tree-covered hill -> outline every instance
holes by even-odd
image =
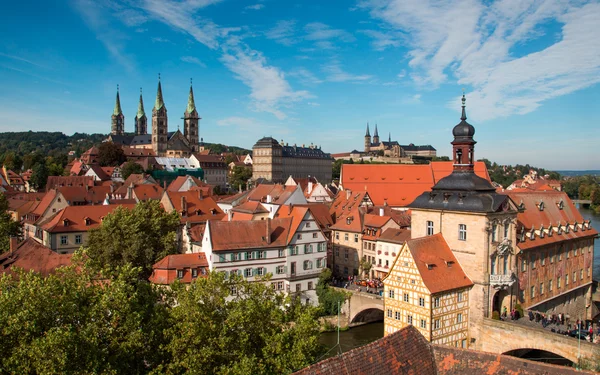
[[[60,154],[66,154],[70,151],[75,151],[76,155],[79,155],[89,148],[105,139],[107,135],[101,134],[94,134],[76,133],[70,136],[60,132],[37,132],[30,131],[26,132],[12,132],[0,133],[0,159],[4,159],[5,155],[11,152],[20,157],[37,152],[47,156],[56,156]]]
[[[528,164],[522,165],[518,164],[514,166],[510,165],[500,165],[494,162],[492,162],[486,159],[482,159],[478,161],[481,161],[485,163],[489,173],[491,180],[502,185],[505,189],[507,187],[515,181],[521,179],[532,170],[537,172],[537,175],[541,177],[548,175],[548,179],[553,180],[560,180],[561,176],[559,173],[541,168],[535,167]]]

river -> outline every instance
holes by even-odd
[[[339,331],[341,352],[346,352],[369,343],[383,337],[383,322],[376,322],[355,327],[345,331]],[[320,359],[324,359],[338,354],[339,348],[331,349],[337,344],[337,332],[328,332],[320,334],[319,342],[328,350],[333,349]]]
[[[577,208],[578,208],[585,220],[591,220],[592,226],[595,230],[600,232],[600,216],[588,208],[583,208],[579,204]],[[595,280],[600,280],[600,240],[596,239],[594,243],[594,255],[593,278]]]

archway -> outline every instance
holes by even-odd
[[[509,351],[504,353],[506,355],[529,360],[565,366],[573,366],[574,364],[571,360],[554,353],[545,350],[537,349],[522,348]]]
[[[493,297],[492,302],[492,312],[497,311],[500,315],[502,312],[502,306],[505,298],[507,297],[508,293],[506,290],[501,289],[501,290],[496,291]]]
[[[383,321],[384,319],[384,311],[379,308],[368,308],[363,310],[356,314],[350,323],[352,324],[359,323],[369,323]]]

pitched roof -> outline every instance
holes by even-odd
[[[179,191],[183,187],[186,182],[188,183],[188,190],[195,186],[206,187],[210,186],[196,177],[187,175],[185,176],[179,176],[169,184],[166,191]]]
[[[210,231],[210,235],[213,251],[221,251],[276,247],[283,247],[287,245],[287,240],[292,221],[292,218],[278,218],[272,219],[253,221],[211,221],[207,222],[207,227]],[[270,226],[270,234],[271,244],[267,243],[267,222]]]
[[[110,180],[111,179],[110,175],[107,174],[103,167],[101,167],[98,165],[90,165],[89,168],[88,172],[85,174],[90,173],[91,170],[97,176],[99,180],[104,181]]]
[[[36,216],[40,216],[44,214],[44,213],[48,208],[56,196],[57,195],[57,191],[53,189],[49,190],[48,190],[40,202],[38,206],[34,209],[32,213]]]
[[[330,228],[334,230],[344,231],[348,232],[361,233],[363,228],[363,215],[359,209],[359,207],[354,207],[348,212],[344,212],[336,217],[336,223]]]
[[[333,219],[329,211],[329,207],[323,203],[308,203],[305,205],[294,205],[301,207],[307,207],[310,211],[313,217],[319,225],[322,230],[328,230],[334,223]],[[280,208],[279,212],[284,208]]]
[[[391,217],[385,215],[383,216],[371,214],[365,214],[364,217],[364,221],[363,225],[375,228],[381,228],[391,220],[392,220]]]
[[[401,211],[399,210],[393,209],[389,206],[365,206],[366,213],[380,214],[380,210],[383,209],[385,214],[383,215],[391,217],[400,227],[410,227],[411,221],[411,210],[405,210]]]
[[[511,190],[505,192],[520,209],[517,215],[517,219],[521,225],[528,229],[534,227],[539,229],[542,224],[546,229],[551,225],[557,227],[559,223],[582,223],[584,219],[566,193],[553,190],[549,191],[519,191]],[[540,211],[540,205],[543,201],[543,209]],[[562,210],[560,207],[562,201]]]
[[[240,213],[248,213],[253,214],[262,213],[266,213],[270,212],[259,202],[255,201],[248,201],[244,203],[233,208],[232,209],[233,212]]]
[[[131,174],[124,182],[115,192],[115,194],[126,196],[128,187],[132,184],[135,186],[145,184],[156,184],[156,182],[150,175],[142,174]]]
[[[411,203],[418,196],[424,192],[429,190],[441,179],[449,175],[452,171],[453,166],[452,162],[433,162],[427,165],[381,164],[342,164],[341,183],[344,188],[359,191],[367,190],[375,205],[382,205],[387,204],[394,207],[404,207]],[[487,170],[483,162],[475,162],[475,174],[490,181]]]
[[[472,286],[473,282],[467,277],[441,233],[438,233],[434,235],[408,240],[405,245],[410,251],[425,285],[432,294]],[[392,266],[394,268],[398,259],[397,257]]]
[[[142,185],[138,185],[133,188],[133,193],[135,197],[139,200],[143,201],[148,200],[156,200],[160,199],[164,191],[164,189],[158,185],[154,184],[146,184]]]
[[[81,187],[89,186],[94,186],[94,181],[92,176],[49,176],[46,185],[46,189],[54,189],[63,186],[83,186]]]
[[[296,190],[298,186],[285,186],[281,184],[260,184],[253,189],[249,191],[247,198],[248,200],[255,201],[266,202],[267,196],[271,197],[271,204],[283,205],[292,195]]]
[[[78,206],[68,206],[57,213],[50,219],[41,225],[41,229],[51,233],[84,232],[97,227],[101,224],[103,217],[119,207],[127,209],[132,209],[136,206],[133,204],[114,204],[112,205]]]
[[[72,254],[59,254],[40,244],[31,238],[28,238],[20,244],[16,250],[11,253],[7,252],[0,255],[0,269],[5,273],[13,273],[15,267],[21,268],[27,271],[33,271],[39,273],[44,276],[47,276],[55,271],[59,267],[71,265]]]
[[[403,244],[411,238],[411,229],[406,229],[388,228],[379,236],[378,241],[380,241],[399,244]]]
[[[337,219],[346,213],[350,212],[354,208],[361,206],[364,200],[370,201],[370,194],[363,190],[353,191],[346,189],[347,190],[337,192],[338,194],[330,206],[330,212],[337,222]]]
[[[86,201],[87,189],[86,187],[81,187],[79,186],[75,187],[67,186],[63,186],[65,187],[60,187],[56,189],[64,198],[70,206],[76,203],[80,203],[85,204]]]
[[[181,217],[181,222],[200,223],[209,220],[221,220],[225,215],[216,203],[211,197],[204,197],[201,199],[198,191],[193,191],[179,192],[167,191],[165,193],[172,205],[174,210],[178,212]],[[182,198],[184,198],[187,209],[186,215],[182,215]]]
[[[176,254],[168,255],[153,265],[153,272],[149,279],[149,281],[155,284],[170,284],[177,280],[183,283],[189,283],[193,280],[191,272],[184,272],[183,278],[178,279],[177,274],[177,270],[196,269],[201,268],[208,269],[208,262],[205,253],[200,253]],[[201,275],[202,273],[197,274]]]
[[[402,374],[421,375],[436,375],[437,371],[435,360],[431,346],[415,327],[410,325],[380,339],[337,356],[326,359],[293,374],[298,375],[398,375]]]

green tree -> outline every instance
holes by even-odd
[[[326,268],[325,267],[319,276],[316,291],[319,301],[321,311],[323,315],[336,315],[339,313],[338,306],[341,307],[345,302],[348,296],[345,292],[339,291],[329,287],[332,279],[332,273],[330,269]]]
[[[22,162],[21,158],[12,151],[6,153],[3,162],[3,164],[7,169],[12,170],[17,173],[19,173],[22,166]]]
[[[246,188],[248,180],[252,177],[252,169],[244,166],[235,166],[232,171],[232,173],[229,178],[230,185],[233,189],[237,189],[241,185],[243,190]]]
[[[129,266],[119,269],[118,276],[108,282],[96,282],[87,268],[81,266],[77,271],[75,267],[64,268],[45,278],[33,272],[17,271],[15,276],[5,274],[0,277],[0,333],[0,373],[25,374],[144,374],[164,362],[166,353],[161,349],[165,345],[163,332],[168,326],[168,310],[156,288],[151,284],[137,279],[138,271]]]
[[[32,169],[36,164],[40,163],[44,163],[44,157],[41,153],[37,152],[33,152],[33,153],[28,154],[23,157],[23,169],[28,170],[28,169]]]
[[[40,163],[33,166],[32,174],[30,179],[30,183],[34,186],[35,189],[39,191],[45,188],[47,181],[49,175],[50,175],[47,167],[45,163]]]
[[[364,274],[366,274],[368,278],[368,276],[372,267],[372,263],[366,260],[361,260],[360,265],[361,268]]]
[[[10,237],[17,236],[17,237],[21,236],[22,230],[22,224],[14,220],[12,216],[8,211],[9,206],[7,198],[4,194],[0,192],[0,254],[5,252],[9,250],[10,246]]]
[[[153,264],[167,255],[177,253],[178,247],[176,233],[180,224],[180,219],[176,211],[167,214],[157,200],[141,202],[132,209],[118,208],[104,218],[101,226],[90,231],[85,252],[88,256],[90,265],[97,270],[106,269],[113,272],[117,267],[130,263],[141,270],[140,278],[146,279],[150,276]]]
[[[172,307],[172,325],[167,331],[169,341],[167,348],[173,361],[156,371],[168,374],[219,374],[223,375],[288,374],[307,366],[314,361],[321,349],[318,340],[319,328],[316,308],[302,305],[298,299],[293,300],[271,287],[267,277],[261,282],[248,282],[236,275],[225,281],[223,273],[211,273],[208,277],[198,279],[187,288],[183,285],[174,285],[174,298],[178,304]]]
[[[98,148],[98,161],[101,166],[119,166],[124,163],[127,159],[122,148],[122,147],[111,142],[103,142]]]
[[[140,174],[144,173],[144,169],[141,165],[137,163],[132,161],[128,161],[123,167],[121,171],[122,176],[125,180],[132,174]]]

